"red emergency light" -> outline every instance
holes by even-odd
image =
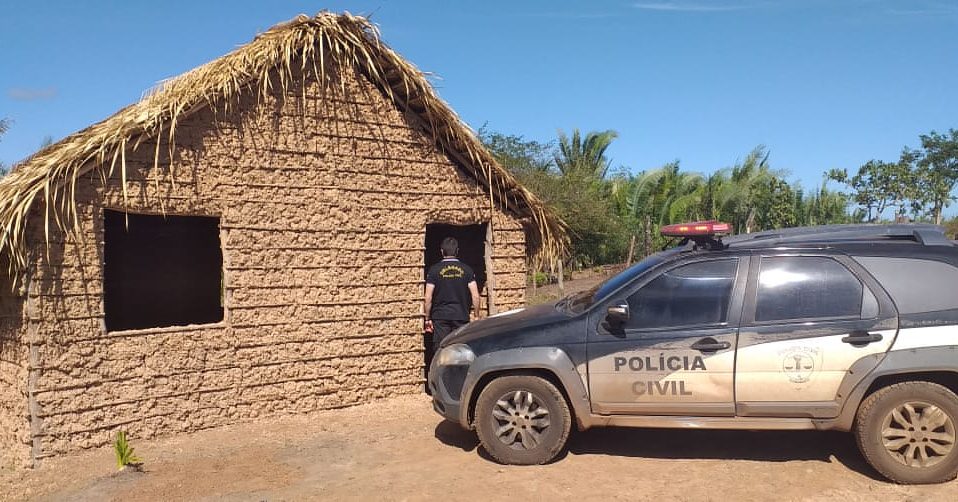
[[[716,235],[722,235],[731,233],[731,224],[721,222],[714,220],[707,221],[702,221],[669,225],[662,227],[660,231],[661,235],[671,237],[715,236]]]

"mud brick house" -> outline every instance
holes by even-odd
[[[503,169],[433,90],[422,73],[379,40],[376,30],[364,17],[323,13],[278,25],[229,54],[164,83],[139,102],[34,154],[0,182],[0,450],[12,461],[25,464],[65,452],[108,444],[115,430],[124,429],[135,439],[198,430],[258,417],[348,406],[391,395],[423,391],[422,295],[424,268],[438,259],[438,241],[445,235],[459,236],[465,259],[477,269],[487,312],[523,306],[526,260],[557,256],[564,244],[563,223]]]

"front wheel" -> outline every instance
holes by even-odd
[[[855,433],[860,450],[871,465],[889,480],[904,484],[921,484],[945,482],[955,478],[958,473],[958,448],[956,444],[956,426],[958,422],[958,396],[946,387],[929,382],[911,381],[891,385],[875,392],[864,401],[858,411]]]
[[[546,463],[555,458],[565,445],[571,429],[571,416],[567,403],[559,390],[550,381],[534,376],[507,376],[495,379],[484,388],[477,401],[475,415],[477,433],[484,448],[492,457],[501,463],[519,465],[533,465]]]

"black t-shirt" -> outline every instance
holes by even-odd
[[[434,285],[430,315],[430,319],[468,321],[470,311],[472,307],[472,298],[467,284],[475,280],[474,272],[469,266],[456,259],[445,259],[429,268],[426,279],[427,284]]]

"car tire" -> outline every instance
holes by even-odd
[[[489,383],[480,394],[476,403],[475,422],[477,433],[484,448],[497,462],[515,465],[538,465],[551,461],[559,454],[565,445],[571,430],[571,413],[562,393],[549,381],[540,377],[523,375],[500,377]]]
[[[859,448],[869,464],[885,477],[899,484],[924,484],[945,482],[954,479],[958,473],[958,446],[955,441],[958,424],[958,396],[946,387],[934,383],[921,381],[910,381],[895,384],[885,387],[868,396],[859,408],[856,419],[855,434]]]

